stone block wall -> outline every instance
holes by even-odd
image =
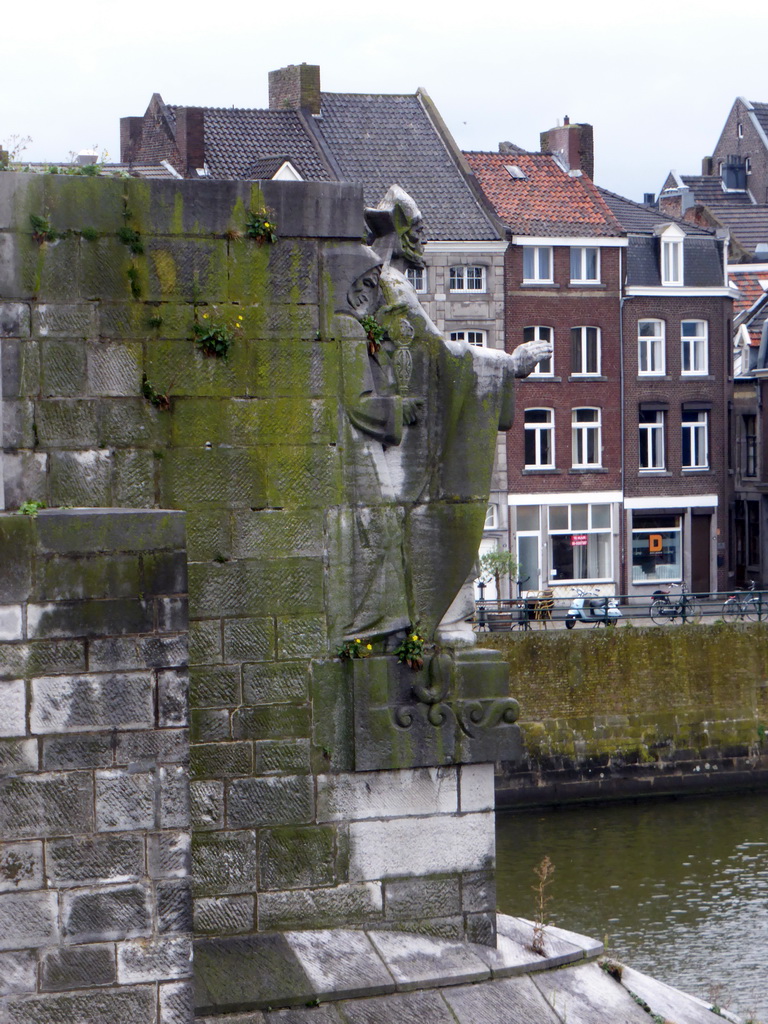
[[[449,811],[431,788],[440,835],[469,828],[469,817],[481,824],[479,846],[461,845],[467,864],[441,856],[410,861],[399,830],[382,826],[380,841],[392,844],[386,861],[349,852],[359,834],[362,850],[371,850],[370,824],[321,817],[319,792],[331,774],[354,771],[348,739],[352,718],[349,678],[338,661],[328,615],[345,566],[330,565],[329,538],[335,512],[351,499],[345,474],[344,373],[351,341],[333,328],[335,311],[346,302],[351,279],[338,280],[339,251],[358,275],[363,204],[358,187],[302,182],[150,181],[0,174],[0,339],[6,508],[34,498],[47,504],[179,508],[186,512],[189,585],[191,806],[195,931],[206,936],[241,935],[285,925],[308,927],[397,920],[387,908],[389,884],[442,884],[449,874],[453,896],[434,917],[443,932],[487,934],[478,916],[494,910],[488,880],[494,856],[489,812],[464,807],[458,794]],[[194,339],[206,324],[226,329],[233,341],[225,359],[205,356]],[[266,208],[277,226],[278,242],[260,244],[246,233],[249,214]],[[132,585],[115,566],[107,591],[115,598]],[[462,793],[460,769],[453,764],[440,769],[457,794]],[[144,619],[128,601],[125,628],[140,632]],[[382,822],[390,816],[373,801],[370,814]],[[385,789],[390,772],[370,784]]]
[[[38,1024],[42,1021],[99,1024],[184,1024],[191,1019],[191,965],[190,824],[188,796],[186,578],[183,513],[105,509],[44,511],[36,517],[0,513],[0,853],[0,1019],[11,1024]]]

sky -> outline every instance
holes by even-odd
[[[114,0],[16,0],[3,16],[3,84],[0,99],[0,140],[8,149],[29,136],[22,160],[67,162],[70,153],[93,147],[119,160],[119,117],[144,113],[153,92],[178,105],[267,107],[267,72],[292,63],[320,64],[324,92],[409,93],[425,88],[462,149],[493,150],[505,139],[528,149],[539,149],[539,132],[562,122],[562,117],[594,125],[596,182],[638,201],[647,192],[658,192],[669,170],[698,174],[702,157],[712,152],[736,96],[768,103],[768,74],[764,57],[768,25],[768,4],[755,4],[747,17],[730,16],[722,0],[627,3],[615,0],[548,0],[547,4],[420,0],[419,4],[353,4],[347,0],[291,0],[287,3],[195,0],[135,0],[117,5]]]

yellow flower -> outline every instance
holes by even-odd
[[[412,640],[414,641],[418,641],[418,639],[419,639],[417,634],[413,634],[412,636]]]
[[[264,227],[266,228],[270,228],[271,226],[269,222],[267,221],[264,222]]]
[[[366,646],[368,650],[372,650],[372,646],[371,644],[367,644]]]
[[[242,321],[244,319],[242,315],[238,315],[237,319],[240,321]]]
[[[208,319],[209,317],[209,315],[207,314],[203,314],[203,319]]]
[[[359,644],[361,643],[360,639],[355,639],[355,643]]]

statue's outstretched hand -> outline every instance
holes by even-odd
[[[552,343],[538,340],[519,345],[512,353],[511,357],[513,364],[515,377],[521,378],[529,375],[537,363],[544,359],[549,358],[552,354]]]

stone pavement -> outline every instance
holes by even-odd
[[[529,951],[534,926],[529,921],[498,914],[498,948],[397,932],[330,930],[252,936],[246,939],[204,940],[197,945],[195,956],[197,1024],[648,1024],[652,1018],[683,1024],[713,1024],[724,1019],[701,1001],[632,970],[612,963],[610,972],[596,963],[604,948],[601,943],[556,927],[546,928],[543,957]]]

